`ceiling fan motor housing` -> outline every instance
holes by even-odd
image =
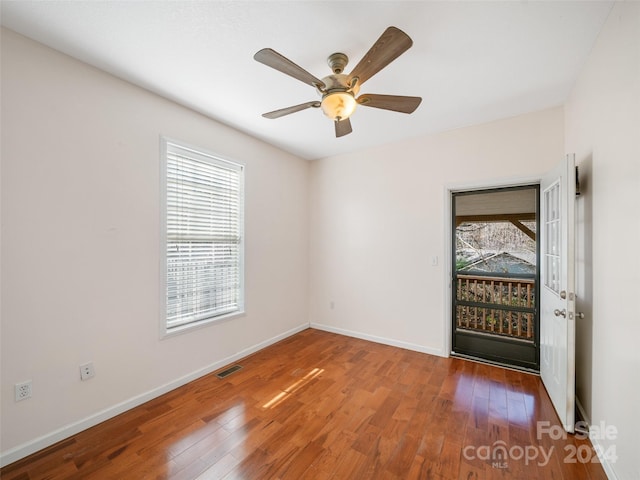
[[[357,95],[359,90],[359,86],[356,82],[352,89],[349,75],[343,74],[337,74],[331,75],[322,78],[323,83],[325,84],[325,88],[319,93],[326,94],[338,92],[345,92],[349,91],[353,93],[353,95]]]

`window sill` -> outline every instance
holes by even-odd
[[[163,323],[161,330],[161,339],[172,337],[210,326],[214,324],[222,323],[236,318],[245,316],[245,312],[244,309],[222,315],[204,319],[194,322],[170,328],[168,329]]]

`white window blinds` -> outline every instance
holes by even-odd
[[[243,166],[226,161],[167,142],[166,147],[166,324],[167,330],[190,323],[203,321],[243,310],[242,218],[243,210]]]

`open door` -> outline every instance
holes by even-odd
[[[576,176],[575,172],[575,155],[568,155],[563,162],[546,175],[541,182],[541,223],[540,332],[540,375],[558,415],[566,431],[573,434],[575,422],[575,272],[574,250]]]

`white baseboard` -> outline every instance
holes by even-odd
[[[618,477],[615,473],[612,465],[607,458],[603,458],[603,457],[599,455],[599,460],[608,479],[611,480],[618,480]],[[589,437],[592,444],[596,452],[606,452],[606,447],[600,443],[598,439],[590,435]]]
[[[309,324],[304,324],[259,343],[196,371],[149,391],[107,408],[92,415],[4,452],[0,453],[0,467],[3,467],[100,423],[190,382],[215,371],[228,364],[236,361],[308,328]]]
[[[618,480],[618,478],[614,471],[612,466],[608,459],[601,456],[599,456],[599,460],[608,479],[611,480]],[[579,412],[582,418],[590,428],[591,424],[591,418],[586,412],[579,399],[576,396],[576,405]],[[596,452],[602,452],[606,451],[605,447],[599,442],[598,438],[590,434],[589,438]]]
[[[316,329],[338,334],[382,344],[419,352],[442,357],[447,357],[448,355],[440,349],[435,349],[419,345],[401,341],[367,334],[316,323],[311,323],[309,327]]]

